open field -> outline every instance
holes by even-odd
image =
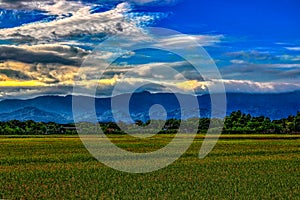
[[[198,159],[198,153],[202,143],[203,135],[199,135],[189,149],[179,160],[167,167],[155,172],[144,174],[132,174],[116,171],[105,166],[93,158],[85,148],[77,136],[32,136],[20,137],[10,136],[0,136],[0,198],[11,199],[69,199],[73,198],[86,199],[224,199],[300,199],[300,136],[278,135],[246,135],[222,136],[213,150],[205,159]],[[160,135],[150,140],[133,140],[119,135],[110,137],[112,141],[125,149],[142,152],[157,149],[165,145],[172,139],[173,135]]]

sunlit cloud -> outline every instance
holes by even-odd
[[[4,81],[0,81],[0,87],[33,87],[42,86],[46,86],[48,85],[44,83],[36,80],[25,81],[15,80],[6,80]]]
[[[187,91],[192,90],[197,90],[201,89],[202,90],[206,90],[208,85],[208,84],[209,83],[200,81],[194,80],[188,80],[190,81],[186,81],[178,83],[175,85],[179,88]]]
[[[220,80],[204,80],[187,62],[170,60],[161,62],[152,60],[148,62],[128,62],[111,64],[104,72],[102,68],[116,55],[126,59],[135,56],[134,51],[124,55],[120,49],[115,49],[108,51],[104,51],[97,55],[101,61],[95,65],[88,65],[80,68],[85,59],[91,54],[94,47],[101,43],[110,36],[118,34],[128,36],[133,45],[138,41],[154,41],[154,46],[172,49],[188,50],[192,41],[208,50],[217,64],[224,79],[224,83],[228,92],[252,92],[257,93],[293,91],[300,88],[297,82],[300,77],[300,58],[297,53],[300,49],[297,44],[285,43],[278,43],[281,47],[274,51],[273,47],[266,48],[264,47],[250,48],[246,40],[242,45],[234,43],[237,38],[231,38],[215,31],[203,33],[193,31],[194,34],[157,36],[149,33],[144,27],[150,26],[161,19],[169,16],[169,12],[147,12],[147,8],[141,12],[134,9],[139,7],[174,5],[178,0],[130,0],[125,2],[117,0],[89,1],[72,1],[50,0],[40,1],[18,0],[2,0],[0,7],[10,9],[37,10],[49,18],[32,23],[28,23],[10,28],[0,29],[1,44],[0,49],[0,77],[1,97],[19,98],[42,95],[64,95],[72,93],[72,88],[76,79],[83,91],[97,85],[97,94],[105,96],[110,94],[116,85],[121,85],[120,90],[127,91],[139,84],[146,82],[151,82],[147,89],[157,92],[167,92],[163,86],[173,88],[184,93],[194,91],[199,94],[206,93],[209,87],[220,82]],[[111,5],[102,12],[95,11],[95,6],[103,6],[107,4]],[[125,43],[126,48],[132,45]],[[103,72],[102,78],[97,76]],[[168,71],[168,67],[174,71]],[[78,72],[79,68],[82,73]]]

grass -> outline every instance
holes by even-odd
[[[12,137],[0,137],[0,198],[9,199],[122,199],[300,199],[300,143],[299,136],[275,135],[268,136],[260,135],[247,136],[243,135],[227,136],[222,136],[213,150],[205,159],[198,159],[198,154],[204,135],[199,135],[186,153],[174,163],[163,169],[154,172],[143,174],[131,174],[114,170],[107,167],[95,160],[84,147],[79,138],[75,136],[27,137],[16,138]],[[125,149],[142,152],[160,148],[169,142],[173,136],[169,135],[160,135],[149,140],[134,140],[125,136],[114,136],[110,137],[113,142]]]

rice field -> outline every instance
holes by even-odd
[[[198,159],[198,154],[204,135],[198,135],[187,152],[179,159],[167,167],[154,172],[143,174],[133,174],[117,171],[102,164],[90,155],[78,137],[74,136],[28,136],[24,137],[10,136],[0,137],[0,198],[5,199],[300,199],[300,136],[280,135],[223,135],[211,153],[203,159]],[[129,138],[123,135],[109,137],[114,143],[123,148],[131,151],[144,152],[158,149],[170,142],[172,135],[159,135],[147,140]]]

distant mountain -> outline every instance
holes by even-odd
[[[37,121],[53,121],[59,123],[66,123],[73,122],[72,103],[72,96],[42,96],[36,98],[24,100],[6,100],[0,101],[0,121],[5,121],[13,119],[23,120],[22,121],[31,119]],[[227,115],[233,111],[240,110],[245,113],[249,113],[254,116],[258,116],[263,115],[275,119],[286,117],[290,115],[295,115],[300,109],[300,91],[295,92],[274,94],[258,94],[236,93],[231,93],[227,94]],[[174,94],[141,92],[133,94],[130,101],[129,106],[131,117],[135,120],[139,119],[144,121],[149,119],[149,110],[153,104],[160,104],[165,108],[168,118],[180,118],[181,112],[178,100]],[[111,110],[111,98],[95,98],[95,105],[98,121],[113,121],[114,119]],[[128,119],[124,117],[126,108],[122,101],[130,94],[123,94],[123,95],[112,97],[116,105],[120,105],[113,111],[114,115],[127,123]],[[206,117],[210,116],[210,95],[197,96],[200,107],[201,117]],[[93,117],[93,112],[82,107],[79,113],[84,121],[90,121]],[[183,110],[189,116],[193,116],[194,111],[198,108],[191,106]],[[152,116],[157,119],[162,118],[163,114],[157,110]],[[189,95],[177,94],[187,101],[193,97]],[[83,102],[91,101],[91,97],[80,96]]]
[[[62,117],[61,115],[56,113],[48,112],[38,109],[34,107],[24,107],[24,108],[8,113],[1,113],[0,116],[1,121],[5,121],[12,120],[16,119],[24,121],[29,120],[33,120],[37,122],[54,122],[52,121],[61,122],[66,122],[66,118]]]

